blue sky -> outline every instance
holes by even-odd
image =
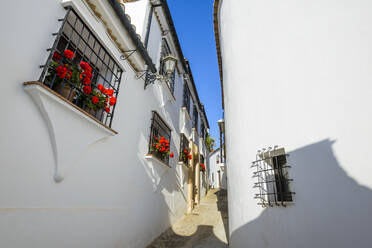
[[[168,3],[176,29],[181,45],[185,57],[189,60],[200,99],[205,106],[210,126],[210,133],[216,139],[217,145],[219,142],[218,138],[219,136],[217,121],[222,118],[221,94],[217,58],[215,44],[213,24],[213,0],[168,0]]]

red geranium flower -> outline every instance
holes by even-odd
[[[114,92],[113,89],[107,89],[106,93],[108,96],[112,96]]]
[[[92,98],[92,102],[93,104],[97,104],[99,102],[99,98],[97,96],[93,96]]]
[[[80,67],[85,71],[91,71],[91,67],[90,66],[87,62],[81,61],[80,63]]]
[[[115,97],[111,97],[109,103],[111,106],[115,105],[116,101],[117,101]]]
[[[67,72],[67,68],[64,66],[59,66],[56,68],[57,74],[57,76],[62,79],[65,78]]]
[[[72,72],[71,71],[67,71],[66,76],[67,79],[70,79],[71,78]]]
[[[55,51],[53,55],[53,58],[52,59],[56,61],[59,61],[62,57],[62,55],[56,51]]]
[[[174,157],[174,153],[172,152],[170,155],[171,159],[172,158]]]
[[[189,155],[189,159],[192,159],[192,155]]]
[[[81,74],[85,75],[86,78],[91,78],[92,77],[92,73],[89,71],[85,71]]]
[[[86,86],[83,87],[83,90],[84,94],[89,95],[91,92],[91,87],[86,85]]]
[[[156,145],[156,148],[159,148],[159,145]]]
[[[108,114],[110,112],[110,108],[109,107],[105,107],[105,110]]]
[[[100,89],[101,93],[104,89],[104,86],[102,84],[98,84],[98,86],[97,87],[99,91]]]
[[[74,53],[70,50],[66,49],[64,52],[64,54],[66,58],[71,60],[74,56]]]
[[[86,76],[83,80],[83,84],[88,85],[91,83],[91,79],[87,77]]]

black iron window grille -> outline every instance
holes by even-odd
[[[62,96],[88,113],[107,126],[111,127],[113,118],[122,75],[123,71],[88,27],[72,8],[68,8],[64,18],[59,20],[62,24],[58,32],[53,34],[56,38],[52,47],[46,51],[50,51],[46,64],[41,66],[43,70],[39,80],[45,85],[58,93]]]
[[[162,41],[161,58],[160,62],[161,60],[159,71],[160,75],[166,75],[166,72],[164,67],[163,58],[167,57],[165,56],[171,55],[171,51],[167,42],[163,37]],[[167,83],[169,87],[171,92],[174,94],[175,82],[175,73],[174,71],[170,77],[170,80],[167,81]]]
[[[201,136],[204,140],[205,138],[205,127],[203,121],[201,124]]]
[[[180,148],[179,161],[181,161],[187,164],[188,162],[188,157],[190,152],[189,147],[189,141],[183,132],[182,134],[181,132],[180,137]]]
[[[275,146],[273,150],[270,146],[268,149],[259,150],[256,156],[256,161],[253,161],[251,167],[256,169],[253,176],[257,178],[257,182],[253,185],[259,192],[254,197],[259,200],[258,204],[264,207],[277,205],[278,206],[286,206],[286,204],[293,202],[293,195],[296,193],[291,191],[290,186],[290,182],[294,180],[289,178],[288,168],[291,168],[287,161],[288,154],[285,153],[284,148],[277,149]]]
[[[190,91],[189,89],[186,81],[184,81],[183,99],[183,108],[184,106],[187,110],[190,115]]]
[[[193,108],[193,129],[194,127],[197,132],[198,132],[198,116],[199,116],[196,105],[194,103]]]
[[[168,143],[170,147],[171,135],[171,130],[164,120],[160,117],[161,116],[154,111],[152,113],[152,117],[150,130],[149,147],[148,153],[153,155],[155,156],[162,161],[167,164],[169,164],[169,150],[167,153],[166,151],[162,152],[157,151],[157,150],[156,144],[160,143],[159,142],[159,140],[164,139],[168,141]]]

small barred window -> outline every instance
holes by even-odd
[[[59,19],[62,23],[60,30],[54,34],[56,37],[53,47],[47,50],[50,54],[45,65],[41,66],[43,69],[40,79],[42,83],[53,90],[72,103],[76,105],[95,118],[111,128],[113,118],[122,74],[122,70],[117,63],[100,42],[94,34],[72,8],[68,8],[66,15],[63,19]]]
[[[286,154],[284,148],[280,148],[274,147],[274,149],[270,148],[259,150],[256,156],[256,160],[253,162],[251,167],[255,168],[254,175],[257,181],[253,186],[258,189],[258,193],[254,197],[259,200],[258,204],[264,207],[277,205],[286,206],[287,203],[293,202],[293,196],[295,193],[291,191],[290,182],[294,180],[289,178],[289,173],[288,169],[291,168],[287,159],[290,154]]]
[[[186,81],[184,81],[183,99],[183,108],[184,106],[187,110],[190,115],[190,91],[189,89]]]
[[[164,163],[169,164],[170,145],[171,137],[171,130],[166,123],[161,117],[159,117],[161,116],[154,111],[152,113],[152,117],[150,133],[150,138],[149,149],[148,153],[153,155],[164,162]]]
[[[184,162],[187,166],[188,164],[188,162],[190,154],[191,153],[189,147],[189,141],[183,132],[182,134],[181,132],[180,137],[180,152],[179,161]]]

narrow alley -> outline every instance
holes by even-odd
[[[182,218],[170,228],[156,239],[147,248],[170,248],[168,247],[177,248],[221,248],[228,247],[227,243],[228,231],[227,197],[227,194],[225,190],[215,189],[211,189],[204,198],[201,199],[201,203],[196,207],[191,215],[187,215]]]

